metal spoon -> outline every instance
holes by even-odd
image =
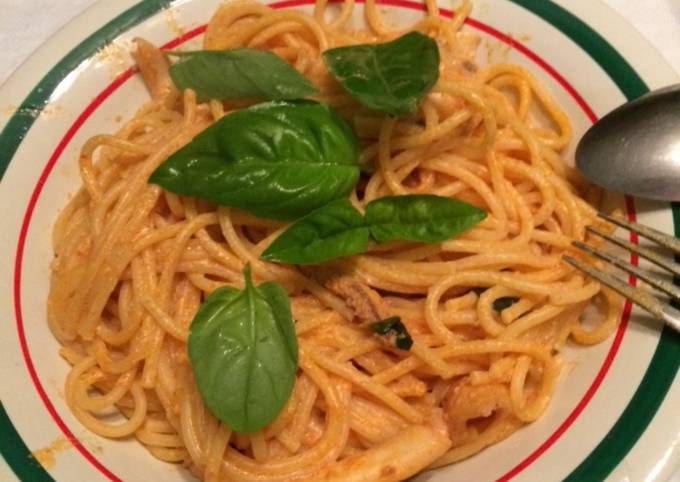
[[[580,140],[576,152],[576,164],[579,170],[593,182],[609,190],[646,198],[670,201],[680,201],[680,84],[651,92],[614,110],[595,123]]]

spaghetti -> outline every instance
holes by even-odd
[[[371,200],[394,194],[430,193],[459,199],[487,210],[487,219],[461,237],[433,245],[394,241],[313,270],[262,262],[258,256],[285,227],[279,223],[173,194],[147,182],[149,176],[167,157],[228,112],[247,106],[246,101],[198,101],[193,91],[177,92],[168,75],[168,63],[155,46],[139,39],[134,56],[152,97],[117,134],[93,136],[84,146],[79,159],[83,186],[61,213],[53,231],[54,258],[48,305],[48,325],[63,345],[62,354],[72,366],[66,382],[66,402],[80,422],[91,431],[109,438],[137,437],[154,456],[169,462],[182,462],[201,480],[257,481],[318,480],[401,480],[425,469],[450,464],[474,454],[540,417],[551,400],[560,369],[557,353],[568,339],[584,345],[600,342],[614,331],[620,310],[619,298],[559,261],[573,239],[584,240],[586,226],[597,222],[594,209],[598,193],[580,180],[560,155],[571,139],[570,121],[543,86],[520,65],[500,64],[480,68],[474,63],[478,37],[460,29],[472,6],[465,0],[452,21],[441,18],[435,1],[427,0],[427,16],[410,28],[435,37],[442,57],[440,78],[412,118],[383,117],[357,104],[328,74],[319,54],[330,47],[389,40],[402,33],[386,25],[373,0],[365,1],[366,30],[350,30],[355,1],[345,0],[333,20],[325,0],[317,0],[313,14],[279,10],[242,0],[222,5],[210,21],[203,41],[206,50],[248,46],[270,50],[293,65],[319,88],[317,100],[329,104],[353,125],[362,145],[361,159],[375,166],[349,198],[360,211]],[[299,346],[299,367],[294,391],[281,413],[267,428],[252,434],[234,433],[207,411],[196,388],[186,352],[187,330],[203,298],[221,285],[242,286],[242,268],[249,262],[255,280],[280,282],[290,296]],[[396,350],[355,322],[399,316],[414,340],[410,351]],[[593,328],[582,323],[585,309],[593,303],[601,309]],[[118,422],[105,417],[113,408],[122,414]],[[537,111],[549,119],[547,127],[534,120]]]

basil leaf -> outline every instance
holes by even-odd
[[[412,339],[406,328],[401,321],[400,317],[394,316],[395,317],[390,317],[380,321],[372,323],[369,326],[376,334],[394,336],[394,342],[396,347],[402,350],[409,350],[413,343]]]
[[[316,210],[292,225],[277,238],[260,256],[264,260],[281,263],[300,264],[313,264],[344,256],[366,252],[369,233],[379,244],[394,239],[428,242],[437,242],[445,240],[470,228],[486,217],[484,211],[460,201],[432,195],[410,195],[380,198],[367,204],[364,220],[348,200],[339,200]]]
[[[464,202],[445,197],[432,195],[406,195],[404,196],[390,196],[377,199],[371,202],[366,206],[365,217],[365,224],[369,227],[372,237],[379,243],[397,239],[431,243],[444,241],[471,228],[486,217],[486,212]]]
[[[348,256],[365,252],[368,244],[369,231],[363,224],[361,213],[355,209],[347,199],[341,199],[333,202],[312,212],[294,223],[279,236],[272,243],[261,255],[261,259],[279,263],[302,264],[313,264],[344,256]]]
[[[169,73],[176,87],[181,90],[191,88],[202,98],[222,99],[245,97],[252,97],[273,100],[304,98],[317,92],[316,88],[301,74],[282,59],[271,52],[252,48],[240,48],[224,51],[169,52],[169,55],[178,57],[178,61],[170,66]]]
[[[220,288],[211,293],[200,307],[191,324],[188,341],[188,353],[198,389],[206,405],[215,416],[235,431],[249,433],[257,431],[264,427],[276,417],[290,396],[296,379],[297,361],[297,343],[288,296],[283,288],[275,283],[265,283],[257,287],[253,286],[249,268],[244,269],[245,287],[243,291],[228,287]]]
[[[357,141],[350,127],[326,105],[308,101],[275,101],[258,105],[228,114],[198,135],[187,145],[173,154],[153,172],[149,180],[171,192],[202,198],[217,204],[241,209],[261,217],[282,220],[294,220],[336,199],[346,197],[357,182],[359,174]]]
[[[418,32],[412,32],[390,42],[379,44],[368,44],[336,48],[325,51],[322,56],[329,71],[342,85],[346,91],[367,107],[394,115],[402,115],[413,114],[416,110],[418,101],[431,89],[438,80],[440,56],[436,42],[429,37]]]
[[[519,301],[519,298],[513,297],[502,297],[497,299],[493,303],[493,309],[498,312],[502,311],[507,308],[508,308],[514,304]]]

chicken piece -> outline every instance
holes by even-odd
[[[302,441],[303,445],[307,447],[311,447],[317,443],[320,440],[324,433],[324,421],[321,415],[317,412],[314,412],[309,420],[309,424],[303,436]]]
[[[511,404],[508,385],[500,384],[472,385],[466,382],[455,384],[450,387],[443,401],[443,406],[451,438],[455,445],[460,445],[471,435],[470,431],[476,431],[477,427],[470,422],[481,422],[485,419],[489,419],[495,414],[509,411]]]
[[[353,309],[355,316],[363,321],[374,321],[382,319],[389,316],[385,305],[378,293],[360,281],[353,277],[345,275],[330,278],[325,284],[326,286],[345,300],[349,306]]]
[[[142,38],[134,38],[135,48],[131,54],[141,73],[145,84],[153,100],[168,108],[173,108],[178,100],[180,93],[176,88],[169,74],[169,62],[161,51],[156,46]]]
[[[352,310],[356,318],[363,322],[371,322],[383,319],[391,316],[390,308],[378,293],[356,277],[329,266],[323,267],[318,267],[304,270],[305,274],[312,277],[327,288],[342,298]]]
[[[343,481],[366,482],[377,482],[400,481],[414,475],[427,467],[445,453],[451,444],[447,436],[434,428],[422,425],[413,425],[403,430],[385,442],[358,455],[348,457],[338,462],[332,463],[310,477],[302,479],[306,482],[338,482]]]
[[[424,396],[427,392],[428,387],[424,382],[411,374],[408,374],[401,377],[387,386],[397,395],[404,398],[409,397],[418,398]]]

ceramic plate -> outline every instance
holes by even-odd
[[[0,236],[0,396],[0,449],[7,465],[0,464],[0,475],[28,481],[187,481],[193,478],[179,467],[156,460],[136,441],[107,441],[84,430],[67,409],[62,389],[67,369],[44,319],[51,256],[50,233],[59,208],[79,184],[76,158],[79,148],[90,135],[115,131],[148,96],[127,54],[131,39],[139,35],[168,48],[197,46],[217,0],[121,0],[103,1],[84,13],[39,49],[0,90],[0,211],[3,215]],[[606,342],[589,348],[571,347],[564,354],[565,368],[553,401],[544,417],[502,442],[457,465],[420,475],[417,480],[440,481],[656,481],[668,481],[680,466],[680,342],[678,336],[627,306],[618,331]],[[599,2],[578,0],[478,0],[465,28],[477,31],[483,39],[480,62],[509,60],[526,66],[545,84],[571,117],[577,139],[594,120],[622,102],[678,80],[673,72],[635,30]],[[680,233],[680,208],[627,199],[624,206],[629,217],[671,233]],[[384,0],[381,7],[390,22],[407,24],[422,15],[424,4],[409,0]],[[277,8],[300,8],[311,11],[311,0],[292,0],[271,4]],[[358,0],[357,19],[361,18],[362,0]]]

